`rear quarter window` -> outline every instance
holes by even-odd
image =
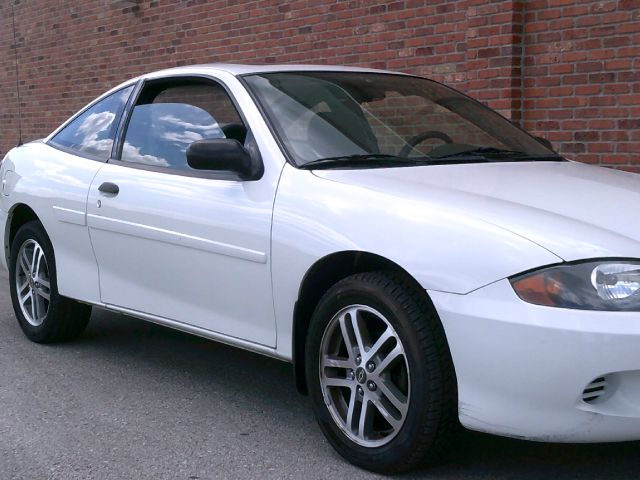
[[[110,95],[90,107],[75,118],[51,139],[49,143],[53,145],[76,151],[80,153],[104,159],[109,159],[114,140],[119,118],[133,89],[132,85]]]

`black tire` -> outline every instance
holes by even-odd
[[[58,293],[56,269],[53,247],[43,226],[37,221],[32,221],[20,226],[11,245],[9,262],[10,290],[14,311],[19,324],[25,335],[32,341],[38,343],[49,343],[65,341],[76,338],[86,329],[91,313],[91,306],[83,304],[62,296]],[[48,308],[41,324],[35,325],[29,322],[23,313],[18,298],[16,282],[18,255],[21,246],[31,239],[42,248],[48,269],[50,287]]]
[[[331,445],[347,460],[362,468],[381,473],[398,473],[436,462],[442,457],[453,434],[459,426],[457,407],[457,385],[450,353],[443,328],[434,307],[424,291],[398,275],[390,272],[373,272],[353,275],[342,280],[329,289],[319,302],[312,317],[306,344],[306,377],[315,414],[321,429]],[[351,440],[337,425],[326,406],[319,377],[319,361],[322,338],[333,317],[344,307],[360,304],[370,307],[385,315],[397,333],[404,348],[410,375],[411,396],[404,424],[390,442],[380,447],[363,446]]]

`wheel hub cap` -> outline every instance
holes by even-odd
[[[358,383],[363,384],[365,383],[367,379],[367,375],[365,371],[362,367],[359,367],[356,371],[355,377],[358,382]]]

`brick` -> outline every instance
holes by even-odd
[[[640,0],[620,0],[618,9],[619,8],[622,10],[629,10],[640,9]]]
[[[581,132],[575,132],[574,137],[575,141],[597,141],[600,139],[600,135],[601,134],[596,131],[585,131]]]

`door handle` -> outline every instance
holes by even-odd
[[[119,188],[117,184],[110,182],[104,182],[99,186],[98,190],[103,193],[112,195],[116,196],[119,192]]]

